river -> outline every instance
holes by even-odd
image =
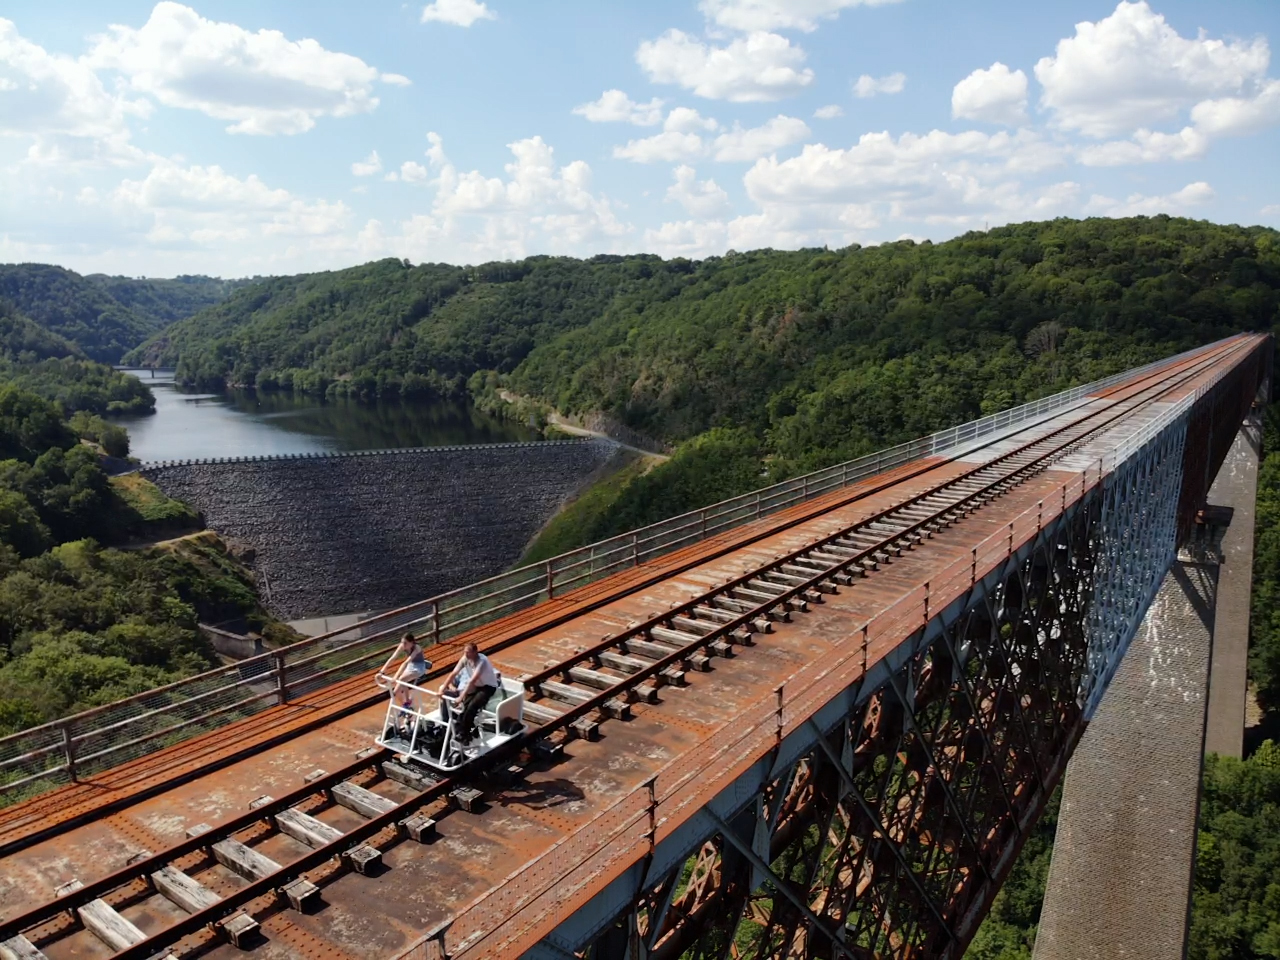
[[[221,394],[183,392],[174,385],[172,372],[124,369],[151,387],[156,398],[155,414],[112,418],[130,431],[131,455],[143,461],[272,455],[537,440],[540,433],[525,426],[491,417],[464,402],[406,400],[368,405],[346,400],[328,402],[292,394],[231,391]]]

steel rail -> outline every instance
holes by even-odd
[[[556,717],[473,762],[453,777],[443,779],[384,814],[372,818],[336,840],[284,865],[279,872],[251,883],[207,908],[188,916],[134,946],[113,955],[113,960],[148,957],[183,937],[215,925],[238,908],[365,842],[428,804],[444,798],[471,775],[567,727],[700,650],[727,637],[764,614],[815,589],[817,585],[935,524],[951,525],[946,515],[971,512],[1009,489],[1091,437],[1158,400],[1140,395],[1155,390],[1157,398],[1251,346],[1241,340],[1176,364],[1168,366],[1119,389],[1135,392],[983,464],[750,572],[569,659],[524,682],[534,687],[605,651],[618,648],[664,622],[821,547],[988,471],[1066,432],[1080,428],[1103,414],[1112,415],[1036,457],[899,530],[734,618]],[[376,768],[390,753],[384,750],[361,759],[272,802],[0,924],[0,942],[49,921],[60,913],[88,903],[136,881],[170,863],[272,818],[277,814],[358,775]],[[949,459],[958,459],[1038,425],[1032,424]],[[1158,376],[1159,382],[1137,390],[1136,385]],[[809,517],[779,526],[783,529],[808,521]],[[814,514],[819,516],[839,507],[834,504]],[[853,503],[870,492],[845,500]]]

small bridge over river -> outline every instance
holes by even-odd
[[[1201,542],[1206,495],[1243,422],[1270,389],[1271,338],[1243,335],[441,595],[366,622],[0,741],[0,932],[0,953],[24,960],[86,958],[459,958],[961,957],[1099,707],[1181,546]],[[370,681],[392,638],[407,627],[432,639],[437,677],[450,668],[464,640],[476,640],[507,677],[522,677],[529,691],[529,734],[450,778],[426,775],[373,746],[386,700]]]

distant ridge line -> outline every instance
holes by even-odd
[[[143,461],[139,469],[143,472],[172,467],[199,465],[224,465],[282,461],[339,459],[386,455],[416,455],[480,450],[576,446],[595,443],[618,444],[613,439],[599,437],[577,439],[506,442],[407,448],[390,448],[369,450],[339,451],[215,458],[201,458],[155,461]]]

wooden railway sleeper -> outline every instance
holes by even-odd
[[[750,607],[752,608],[760,604],[777,601],[779,594],[766,592],[737,586],[734,590],[735,598],[741,596],[757,602]]]
[[[679,648],[689,646],[697,642],[701,639],[700,635],[653,625],[648,632],[652,638],[674,644]]]
[[[721,624],[703,621],[684,615],[678,615],[671,618],[672,626],[681,630],[704,636],[715,631]]]
[[[738,615],[749,612],[755,608],[753,604],[733,598],[729,593],[723,593],[710,598],[708,602],[716,607]]]
[[[548,697],[568,704],[575,707],[590,702],[596,695],[573,686],[556,681],[546,680],[539,683],[535,691],[544,697]]]
[[[624,653],[639,655],[653,661],[661,660],[670,655],[672,651],[669,647],[639,638],[628,638],[619,645]]]
[[[834,557],[837,563],[856,555],[857,551],[852,549],[840,546],[832,541],[829,541],[820,547],[814,550],[809,552],[810,556],[821,558],[825,556]]]
[[[232,838],[228,838],[213,844],[210,848],[217,860],[224,866],[248,880],[253,881],[264,879],[282,871],[281,865],[250,847]],[[295,910],[302,911],[319,897],[319,888],[304,877],[299,877],[285,883],[278,888]]]
[[[809,556],[820,562],[825,562],[829,560],[833,566],[837,564],[841,563],[850,558],[846,555],[838,555],[829,551],[825,547],[821,550],[816,550],[810,553]]]
[[[630,674],[639,673],[648,665],[643,660],[613,651],[600,651],[594,659],[600,664],[623,673]]]
[[[770,571],[762,576],[770,578],[764,582],[779,582],[784,587],[792,587],[802,585],[812,578],[813,571],[807,571],[811,576],[798,576],[791,574],[773,571]]]
[[[86,929],[115,953],[147,940],[146,934],[102,899],[95,899],[76,909],[76,913]],[[84,884],[76,878],[59,888],[57,892],[59,896],[81,889]],[[172,953],[164,953],[165,960],[175,960]],[[6,949],[13,949],[7,945],[13,941],[6,941]]]
[[[704,603],[695,608],[693,612],[701,619],[711,620],[721,625],[729,623],[737,619],[737,616],[713,606],[708,603]]]
[[[802,575],[810,578],[816,574],[824,573],[837,564],[833,563],[826,563],[806,557],[797,557],[787,564],[782,565],[779,569],[787,573]]]
[[[194,879],[171,865],[166,865],[151,874],[150,879],[153,888],[168,900],[188,913],[197,913],[216,904],[222,898]],[[258,929],[259,924],[245,912],[239,912],[215,925],[216,930],[238,948],[246,947],[249,938]]]
[[[766,580],[761,574],[747,581],[744,588],[775,597],[784,594],[788,591],[789,587]]]
[[[621,678],[580,666],[575,666],[566,671],[568,680],[580,684],[602,690],[610,689],[619,683]]]

